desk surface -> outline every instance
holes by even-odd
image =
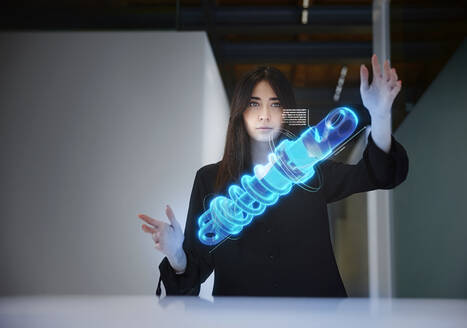
[[[137,325],[141,327],[224,327],[244,328],[249,327],[338,327],[390,327],[394,328],[409,327],[467,327],[467,300],[415,299],[374,299],[358,298],[336,299],[297,298],[216,297],[213,302],[194,297],[165,297],[160,300],[150,296],[33,296],[31,297],[0,297],[0,327],[113,327],[128,327]]]

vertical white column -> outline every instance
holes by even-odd
[[[378,190],[369,192],[367,194],[368,232],[368,237],[369,297],[392,297],[391,229],[392,215],[392,190]],[[380,63],[383,63],[386,59],[390,60],[390,9],[389,11],[390,0],[373,0],[373,7],[372,15],[373,27],[373,51],[378,57]]]

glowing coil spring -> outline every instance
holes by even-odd
[[[352,135],[358,125],[358,118],[352,110],[346,107],[340,107],[333,110],[321,121],[315,126],[309,128],[305,131],[294,141],[285,140],[281,142],[274,152],[268,155],[269,164],[254,166],[255,176],[243,175],[240,180],[241,187],[237,185],[231,185],[228,189],[229,198],[222,196],[215,197],[211,202],[209,208],[199,217],[198,222],[199,227],[198,236],[201,242],[206,245],[215,245],[230,235],[236,235],[257,216],[263,213],[267,207],[276,203],[281,195],[288,194],[292,188],[293,184],[304,183],[314,175],[314,165],[328,157],[336,147]]]

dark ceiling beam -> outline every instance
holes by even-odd
[[[97,29],[120,28],[143,29],[159,29],[204,30],[206,23],[205,7],[195,7],[177,6],[175,1],[173,6],[150,6],[142,8],[43,8],[4,8],[0,10],[0,28],[15,29],[27,28],[38,29],[69,29],[78,28]],[[284,33],[296,33],[317,31],[328,32],[367,33],[366,26],[371,26],[371,6],[312,6],[309,11],[308,18],[308,24],[300,24],[301,8],[292,6],[270,7],[254,7],[246,6],[236,7],[212,6],[212,26],[222,33],[226,32],[231,33],[233,29],[240,28],[244,31],[256,29],[275,32],[282,28]],[[391,23],[396,25],[400,22],[417,24],[423,28],[427,27],[426,23],[435,24],[445,22],[465,22],[465,9],[455,7],[411,8],[391,6]],[[348,30],[349,26],[356,26],[353,30]],[[331,30],[329,26],[334,26],[336,30]],[[275,28],[271,29],[272,24]]]
[[[124,10],[90,10],[78,9],[74,10],[62,9],[39,9],[35,10],[25,9],[17,9],[9,11],[0,11],[0,29],[11,29],[15,30],[20,29],[47,30],[66,29],[66,30],[81,29],[147,29],[170,30],[175,29],[177,22],[175,9],[168,12],[156,12]]]
[[[302,8],[289,6],[270,6],[266,7],[242,6],[229,7],[225,6],[218,6],[215,11],[214,18],[215,23],[219,25],[238,24],[260,25],[267,24],[287,25],[300,23],[301,19]],[[363,25],[372,23],[372,6],[315,6],[310,7],[308,11],[308,19],[309,25],[319,24],[336,25],[345,25],[352,24]],[[464,20],[466,13],[462,8],[454,7],[409,7],[391,6],[391,21],[424,22],[428,20],[432,22],[451,20]],[[202,15],[200,9],[195,7],[184,7],[181,13],[184,24],[189,25],[202,24]]]
[[[372,54],[372,46],[371,42],[263,42],[223,42],[220,46],[220,55],[224,57],[225,62],[234,63],[278,62],[281,63],[314,63],[335,62],[354,63],[368,60]],[[407,62],[416,61],[435,60],[445,55],[446,49],[450,49],[450,43],[445,44],[438,42],[413,42],[409,43],[394,43],[391,45],[393,54],[392,59],[394,61],[401,59]]]
[[[391,22],[390,26],[392,33],[396,32],[413,33],[421,33],[434,32],[443,33],[447,35],[452,34],[456,35],[459,34],[467,34],[467,21],[447,21],[431,22],[432,21],[416,22]]]
[[[344,25],[320,25],[300,24],[282,25],[272,24],[270,25],[257,25],[253,26],[249,25],[219,25],[215,27],[218,33],[223,35],[228,34],[255,35],[275,34],[276,35],[282,34],[283,35],[292,35],[302,33],[324,33],[353,34],[371,34],[372,32],[371,24],[361,25],[356,24]],[[188,28],[184,28],[184,30],[191,30]]]
[[[372,34],[372,24],[358,25],[359,24],[340,25],[331,25],[325,24],[321,25],[301,24],[282,25],[272,24],[270,25],[219,25],[215,26],[216,31],[221,35],[247,35],[251,36],[260,35],[293,35],[302,33],[311,34],[328,34],[351,35],[367,35]],[[425,33],[428,31],[432,31],[448,33],[455,31],[456,34],[467,34],[467,22],[463,21],[429,22],[417,22],[413,23],[409,22],[397,22],[391,22],[391,32],[397,32],[402,31],[405,33]],[[186,27],[182,30],[199,30],[196,28],[188,28]]]
[[[231,42],[224,42],[221,46],[221,55],[229,62],[254,62],[258,61],[265,62],[271,62],[292,63],[300,61],[300,63],[331,60],[346,58],[368,58],[372,55],[371,48],[371,42],[300,42],[239,42],[235,43]]]
[[[220,25],[227,24],[248,24],[252,25],[271,24],[295,24],[300,22],[302,10],[300,7],[284,6],[279,6],[257,7],[251,6],[231,7],[223,6],[217,8],[214,15],[215,23]],[[317,23],[336,24],[356,23],[357,24],[371,24],[371,6],[315,6],[309,10],[308,18],[309,22]],[[181,17],[185,25],[193,25],[202,24],[202,15],[199,8],[193,7],[184,7],[181,12]]]

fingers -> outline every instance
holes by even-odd
[[[391,77],[391,69],[389,64],[389,60],[385,60],[383,66],[384,70],[383,75],[383,81],[387,81],[386,82],[390,81]]]
[[[383,64],[383,71],[381,71],[381,67],[378,61],[376,54],[373,54],[371,60],[373,71],[373,80],[382,81],[388,85],[389,85],[391,89],[396,88],[401,88],[401,81],[398,81],[398,76],[395,69],[390,67],[389,60],[385,60]],[[362,68],[361,70],[361,78],[362,76]]]
[[[361,90],[365,90],[369,88],[368,84],[368,80],[369,74],[368,70],[365,65],[362,64],[360,68],[360,88]]]
[[[147,223],[153,226],[157,229],[161,227],[163,223],[163,222],[152,218],[148,216],[143,214],[139,214],[138,217]]]
[[[172,230],[168,224],[143,214],[140,214],[137,216],[148,224],[142,224],[142,230],[147,233],[150,233],[152,238],[154,242],[154,247],[160,251],[165,252],[164,248],[166,247],[164,241],[168,232],[170,234],[169,230]],[[168,216],[172,223],[178,224],[173,213],[173,212],[169,206],[167,206],[166,212]]]
[[[173,211],[169,205],[167,205],[166,208],[166,214],[172,226],[173,225],[175,227],[180,228],[180,226],[174,215]]]
[[[398,77],[397,72],[396,74],[396,69],[394,68],[390,69],[392,70],[392,76],[393,76],[395,81],[397,81]]]
[[[395,71],[394,69],[390,69],[389,73],[390,71],[389,79],[387,83],[390,89],[394,88],[396,85],[396,77],[394,71]]]
[[[400,88],[398,89],[400,90],[402,82],[399,79],[398,81],[398,76],[395,68],[391,68],[390,71],[390,78],[388,82],[389,85],[391,89],[391,91],[395,91],[392,89],[396,88]]]
[[[377,57],[374,53],[371,59],[372,66],[374,79],[377,78],[382,78],[381,68],[378,62],[378,58]]]
[[[402,81],[400,80],[396,82],[395,86],[391,89],[390,93],[391,97],[395,98],[401,89]]]
[[[402,81],[400,80],[398,80],[398,76],[395,69],[393,69],[393,76],[394,80],[393,85],[394,88],[399,88],[399,90],[401,89]]]
[[[155,244],[155,248],[159,250],[162,250],[161,244],[161,231],[159,231],[144,224],[142,226],[143,231],[151,234],[151,236]]]
[[[402,81],[400,80],[398,80],[398,76],[395,68],[392,68],[391,71],[391,78],[389,82],[389,85],[391,89],[390,92],[390,96],[394,99],[400,91],[401,89]]]
[[[157,232],[157,230],[147,225],[143,224],[142,225],[142,230],[145,232],[153,234],[153,233]]]
[[[389,60],[385,60],[383,64],[383,70],[381,70],[381,67],[378,61],[378,57],[374,53],[371,59],[373,71],[374,79],[377,78],[381,79],[386,82],[390,80],[391,76],[391,70],[389,62]]]

